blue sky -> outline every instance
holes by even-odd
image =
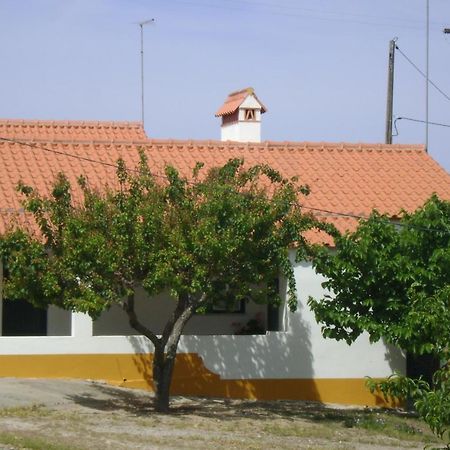
[[[384,142],[388,40],[398,36],[398,46],[420,69],[425,70],[425,0],[151,0],[1,0],[0,5],[0,118],[79,120],[140,120],[140,66],[139,27],[136,22],[155,17],[156,24],[145,27],[145,81],[146,131],[149,136],[167,138],[220,139],[220,124],[214,114],[229,92],[252,85],[268,110],[262,124],[262,138],[271,140],[353,142]],[[442,28],[450,26],[450,0],[430,0],[430,78],[450,97],[450,35],[443,35]],[[394,103],[394,115],[422,120],[425,118],[425,79],[397,52]],[[429,152],[445,169],[450,170],[450,128],[430,125]],[[430,86],[430,121],[450,124],[450,101]],[[404,143],[425,143],[424,124],[401,120],[397,122],[399,134],[393,142]]]

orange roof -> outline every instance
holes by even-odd
[[[148,139],[140,122],[112,122],[90,121],[51,121],[29,120],[0,120],[0,136],[5,138],[18,139],[16,140],[27,139],[38,141],[55,141],[59,140],[78,141],[105,140],[124,141]]]
[[[250,87],[245,89],[231,93],[227,98],[224,103],[219,109],[214,116],[218,117],[231,114],[235,112],[249,95],[253,95],[258,102],[261,106],[261,113],[265,113],[267,110],[254,93],[254,89]]]
[[[248,165],[266,163],[282,172],[285,177],[299,176],[300,182],[310,186],[311,194],[301,201],[307,211],[312,211],[319,217],[333,222],[342,230],[353,230],[358,222],[354,218],[341,216],[341,213],[365,217],[375,208],[394,217],[403,209],[414,211],[434,192],[442,198],[450,200],[450,175],[433,160],[420,145],[399,145],[332,143],[282,142],[245,143],[231,142],[145,139],[138,141],[118,141],[104,140],[102,131],[98,139],[89,141],[59,141],[37,142],[29,136],[27,145],[0,140],[0,232],[5,230],[12,217],[24,215],[16,212],[21,208],[20,197],[15,188],[20,180],[36,188],[44,194],[48,194],[51,182],[58,172],[64,172],[74,184],[78,175],[85,175],[92,186],[101,187],[115,180],[115,163],[120,156],[124,159],[128,167],[134,167],[138,161],[138,147],[143,148],[148,157],[151,170],[156,174],[163,174],[164,166],[170,163],[186,175],[190,175],[195,163],[201,161],[208,167],[224,164],[230,158],[243,157]]]

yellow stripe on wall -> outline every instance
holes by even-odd
[[[370,406],[397,406],[385,402],[381,395],[372,395],[365,386],[365,379],[358,378],[338,379],[246,379],[236,380],[222,379],[205,367],[202,360],[196,353],[177,355],[171,391],[171,395],[181,395],[268,400],[286,399],[291,400],[307,400],[334,403]],[[64,355],[0,355],[0,377],[37,378],[72,378],[102,380],[114,385],[153,390],[151,371],[152,355],[136,354],[66,354]]]

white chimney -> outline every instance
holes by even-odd
[[[252,87],[240,91],[234,92],[229,95],[225,102],[215,114],[216,117],[222,117],[221,134],[221,141],[253,142],[261,142],[261,115],[266,112],[266,109],[256,96]]]

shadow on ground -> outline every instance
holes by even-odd
[[[70,401],[77,405],[85,408],[103,411],[124,411],[136,415],[147,415],[154,411],[153,404],[153,396],[145,391],[126,389],[119,388],[102,384],[95,383],[90,386],[91,393],[70,394],[65,396],[65,399]]]
[[[397,410],[386,410],[366,408],[352,408],[321,404],[316,402],[296,401],[259,401],[228,399],[185,397],[178,396],[172,398],[170,415],[179,416],[187,415],[212,418],[224,421],[240,418],[259,419],[263,421],[278,418],[290,420],[302,419],[317,423],[340,422],[349,427],[354,426],[355,417],[361,421],[377,412],[393,416],[406,417],[412,414]],[[122,411],[137,416],[148,416],[156,413],[153,406],[153,396],[145,391],[119,388],[101,384],[93,384],[90,389],[92,393],[69,395],[65,398],[82,407],[102,411]]]

